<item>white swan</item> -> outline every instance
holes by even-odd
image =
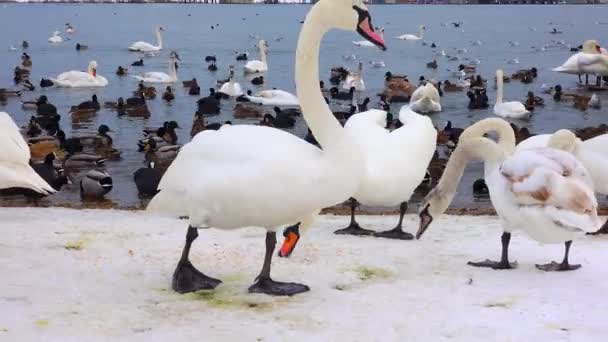
[[[356,46],[363,47],[375,47],[375,45],[371,42],[367,40],[362,40],[360,41],[355,41],[351,42]],[[383,27],[379,30],[381,38],[383,39],[384,37],[384,29]]]
[[[569,249],[573,239],[596,230],[601,224],[597,215],[597,202],[594,196],[591,178],[583,165],[570,153],[550,147],[522,150],[515,150],[515,137],[512,128],[503,120],[495,118],[483,120],[465,130],[460,137],[458,146],[448,162],[445,171],[436,188],[430,192],[422,204],[420,214],[420,225],[417,237],[421,236],[433,220],[444,212],[453,198],[467,162],[472,159],[482,159],[485,163],[485,181],[489,189],[492,202],[502,222],[504,232],[502,236],[502,254],[500,262],[487,261],[468,264],[478,267],[490,267],[494,269],[507,269],[515,267],[509,262],[508,249],[512,230],[520,229],[533,239],[543,243],[558,243],[565,242],[565,255],[562,262],[536,266],[540,269],[547,271],[563,271],[577,269],[581,265],[570,265],[568,261]],[[568,131],[562,131],[550,146],[559,146],[566,140],[574,139],[574,135]],[[498,143],[482,136],[491,131],[498,132]]]
[[[403,126],[390,132],[386,127],[387,112],[376,109],[352,115],[346,123],[345,128],[353,136],[365,155],[366,167],[365,165],[366,176],[351,200],[351,221],[349,227],[336,231],[336,234],[367,235],[398,239],[413,239],[412,234],[402,231],[402,222],[407,206],[407,202],[425,176],[428,165],[432,158],[436,148],[437,131],[429,117],[417,114],[411,110],[406,105],[400,109],[399,118]],[[355,220],[355,213],[356,201],[366,205],[377,206],[394,206],[400,204],[400,218],[396,227],[388,231],[377,233],[360,227]]]
[[[234,81],[234,74],[235,74],[233,65],[230,65],[229,74],[229,81],[223,84],[220,89],[219,92],[225,94],[229,96],[236,97],[243,95],[243,92],[240,84],[239,83]]]
[[[7,112],[0,112],[0,144],[2,147],[2,152],[0,155],[0,189],[3,189],[15,187],[31,189],[41,194],[46,195],[56,192],[52,187],[33,170],[29,164],[31,156],[29,147],[22,136],[19,129]]]
[[[62,87],[78,88],[99,87],[104,87],[108,85],[108,82],[106,78],[102,76],[97,74],[97,61],[91,61],[88,66],[87,72],[77,71],[70,71],[59,74],[56,79],[51,79],[57,86]]]
[[[264,40],[259,40],[258,44],[260,60],[254,60],[247,62],[244,68],[244,73],[260,73],[268,71],[267,57],[268,47],[268,43]]]
[[[128,49],[135,52],[152,52],[159,51],[163,49],[162,33],[164,31],[163,27],[157,27],[155,31],[157,42],[156,46],[144,41],[138,41],[132,44]]]
[[[185,145],[165,174],[159,185],[160,191],[148,205],[148,211],[189,216],[190,224],[183,253],[173,277],[173,289],[181,293],[216,287],[221,281],[206,276],[194,268],[188,259],[190,247],[197,235],[197,228],[235,229],[252,226],[264,227],[267,231],[264,264],[255,284],[249,288],[249,292],[260,292],[277,295],[290,295],[306,291],[308,287],[304,285],[274,282],[270,276],[271,261],[276,242],[275,230],[284,225],[301,222],[300,228],[305,229],[320,209],[344,201],[355,192],[363,176],[364,161],[361,152],[333,115],[323,98],[319,85],[319,50],[323,34],[333,28],[357,31],[383,48],[385,43],[373,30],[367,8],[362,0],[320,0],[311,8],[302,27],[296,52],[296,67],[295,80],[304,118],[321,146],[322,150],[289,133],[269,127],[246,125],[224,126],[218,131],[204,131],[196,135],[192,141]],[[243,144],[249,147],[243,150]]]
[[[255,96],[246,96],[249,100],[251,102],[269,106],[290,107],[300,106],[300,103],[296,95],[290,93],[286,91],[277,89],[273,89],[271,90],[266,90],[258,92]]]
[[[365,84],[362,75],[363,63],[359,61],[358,67],[358,71],[356,72],[349,72],[349,73],[342,85],[342,88],[346,90],[350,90],[353,86],[357,91],[364,91],[365,89]]]
[[[176,61],[181,60],[176,52],[170,52],[169,58],[168,73],[160,72],[149,72],[145,73],[141,76],[134,76],[137,80],[142,81],[146,83],[173,83],[178,80],[176,66]]]
[[[415,112],[422,114],[437,112],[440,112],[442,109],[440,102],[440,96],[438,91],[429,81],[426,84],[419,87],[415,90],[410,99],[409,108]]]
[[[503,102],[503,79],[504,75],[503,71],[500,69],[496,71],[497,92],[496,97],[496,102],[494,106],[494,113],[499,116],[506,118],[521,119],[526,119],[530,117],[530,113],[521,102],[517,101]]]
[[[404,40],[415,41],[422,40],[424,36],[424,31],[425,33],[426,28],[424,25],[420,25],[419,28],[419,33],[418,35],[412,34],[404,34],[397,37],[397,39]]]
[[[60,36],[60,32],[58,31],[54,31],[52,36],[48,39],[49,42],[53,44],[57,44],[63,42],[63,38]]]
[[[594,40],[588,40],[583,43],[582,51],[575,54],[569,58],[560,66],[553,69],[553,71],[563,73],[579,75],[584,74],[591,74],[604,76],[608,75],[608,56],[602,53],[601,48],[598,42]]]

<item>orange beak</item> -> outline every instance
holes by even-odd
[[[93,67],[92,72],[94,77],[96,77],[96,69],[94,68]]]
[[[284,230],[283,234],[285,238],[281,247],[278,253],[278,257],[289,257],[294,250],[300,238],[299,227],[300,223],[296,224],[296,225],[288,227]]]

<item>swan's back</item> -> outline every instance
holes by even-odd
[[[510,102],[506,102],[495,104],[494,109],[495,114],[502,117],[507,118],[522,119],[530,117],[530,113],[521,102],[515,101]]]

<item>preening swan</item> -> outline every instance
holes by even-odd
[[[90,87],[104,87],[108,85],[108,82],[106,78],[102,76],[97,74],[97,61],[91,61],[88,66],[87,72],[77,71],[70,71],[59,74],[56,79],[52,79],[55,85],[62,87],[83,88]]]
[[[404,34],[397,37],[397,39],[415,41],[423,39],[424,35],[424,33],[426,29],[424,25],[420,25],[419,27],[419,31],[418,35],[412,34]]]
[[[259,52],[260,56],[260,60],[254,60],[247,62],[244,68],[244,73],[259,73],[268,71],[267,57],[268,47],[268,43],[264,40],[260,40],[258,44]]]
[[[356,31],[382,48],[385,42],[374,32],[366,5],[362,0],[320,0],[311,8],[301,29],[296,52],[296,88],[304,119],[322,147],[322,150],[289,133],[269,127],[245,125],[224,125],[217,131],[206,130],[197,134],[190,143],[185,145],[159,184],[160,191],[148,205],[148,212],[163,212],[176,216],[189,216],[190,223],[183,252],[173,277],[173,289],[179,293],[215,288],[221,281],[207,276],[194,268],[188,258],[191,245],[198,235],[197,228],[234,229],[253,226],[266,228],[266,252],[262,269],[250,291],[276,295],[291,295],[310,290],[306,285],[276,282],[270,278],[271,261],[276,243],[275,231],[283,226],[299,223],[301,229],[306,229],[320,209],[346,200],[355,192],[363,176],[364,159],[354,140],[344,130],[330,110],[323,97],[319,85],[319,50],[323,34],[333,28]],[[289,242],[280,253],[290,253]]]
[[[570,265],[568,259],[570,246],[573,239],[596,230],[601,224],[597,215],[597,202],[594,195],[591,177],[583,165],[570,153],[553,148],[563,146],[565,141],[574,140],[575,136],[569,131],[560,131],[549,144],[549,147],[519,150],[515,150],[515,135],[508,123],[501,119],[495,118],[483,120],[466,129],[460,137],[458,146],[452,155],[436,188],[429,193],[421,206],[418,238],[423,234],[435,218],[446,210],[453,198],[467,163],[472,159],[479,159],[485,161],[485,181],[489,189],[492,202],[503,224],[502,253],[500,262],[489,261],[469,263],[469,265],[497,269],[509,269],[516,265],[509,263],[508,250],[512,230],[521,229],[530,237],[542,243],[558,243],[565,242],[565,255],[562,262],[543,265],[536,265],[538,269],[549,271],[562,271],[578,269],[581,265]],[[499,133],[497,142],[482,136],[493,131]]]
[[[494,106],[494,113],[499,116],[506,118],[521,119],[526,119],[530,117],[530,113],[521,102],[517,101],[503,102],[503,78],[504,74],[502,70],[500,69],[496,71],[497,92],[496,97],[496,102]]]
[[[140,76],[134,76],[137,80],[142,81],[146,83],[173,83],[178,80],[176,66],[176,61],[181,60],[176,52],[171,52],[169,56],[168,73],[158,72],[148,72]]]
[[[411,97],[410,101],[409,108],[415,112],[422,114],[424,114],[436,112],[440,112],[442,109],[440,102],[440,96],[438,90],[430,82],[426,82],[426,84],[419,87],[415,90]]]
[[[594,40],[588,40],[583,43],[582,51],[575,54],[566,60],[567,61],[560,66],[552,70],[562,73],[581,75],[582,74],[591,74],[604,76],[608,75],[608,56],[601,53],[601,48],[598,42]]]
[[[356,72],[349,72],[349,73],[342,85],[342,88],[346,90],[350,90],[353,86],[357,91],[364,91],[365,89],[365,84],[362,75],[363,63],[359,61],[358,66],[358,71]]]
[[[219,92],[227,95],[233,97],[237,97],[244,94],[243,93],[240,83],[234,81],[234,66],[231,65],[229,71],[230,75],[229,77],[229,81],[223,84],[220,89]]]
[[[364,40],[360,41],[353,41],[353,44],[360,47],[375,47],[375,45],[369,41],[367,40]],[[379,33],[380,31],[380,36],[381,36],[383,40],[384,36],[384,28],[380,28]]]
[[[29,164],[31,156],[29,147],[22,136],[18,127],[7,112],[0,112],[0,144],[2,147],[2,152],[0,155],[0,189],[13,188],[25,188],[33,190],[43,195],[47,195],[56,192],[49,184],[36,173]]]
[[[298,99],[295,95],[283,90],[275,89],[270,90],[266,90],[258,92],[255,96],[246,96],[249,101],[251,102],[269,106],[290,107],[300,106],[300,103]]]
[[[409,109],[407,105],[400,109],[399,118],[403,126],[390,132],[387,128],[387,112],[375,109],[352,115],[345,125],[345,129],[352,134],[357,144],[361,147],[365,157],[365,175],[362,182],[351,200],[351,221],[349,227],[336,231],[336,234],[371,235],[388,238],[408,240],[413,239],[413,235],[402,230],[403,217],[407,209],[407,203],[414,191],[422,181],[436,148],[437,132],[430,118],[418,114]],[[379,206],[394,206],[400,204],[400,217],[397,225],[394,229],[377,233],[373,231],[361,228],[355,220],[355,213],[356,201],[366,205]]]
[[[135,52],[153,52],[163,50],[162,33],[165,30],[161,27],[157,27],[155,31],[157,41],[157,45],[155,46],[147,42],[141,41],[136,42],[131,45],[128,49]]]
[[[49,42],[53,44],[57,44],[63,42],[63,38],[60,36],[60,32],[58,31],[54,31],[52,36],[48,39]]]

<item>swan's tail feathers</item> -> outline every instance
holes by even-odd
[[[189,214],[187,210],[183,204],[183,199],[180,198],[183,197],[176,194],[166,190],[162,190],[154,196],[147,206],[146,211],[153,213],[159,214],[165,216],[177,217],[184,216],[188,216]]]
[[[41,177],[28,165],[18,165],[20,166],[11,165],[13,166],[0,168],[0,172],[3,178],[0,184],[4,188],[17,187],[31,189],[43,195],[49,195],[54,193],[57,191],[53,188]]]
[[[559,72],[566,73],[570,71],[566,68],[562,66],[561,66],[551,69],[556,72]]]

